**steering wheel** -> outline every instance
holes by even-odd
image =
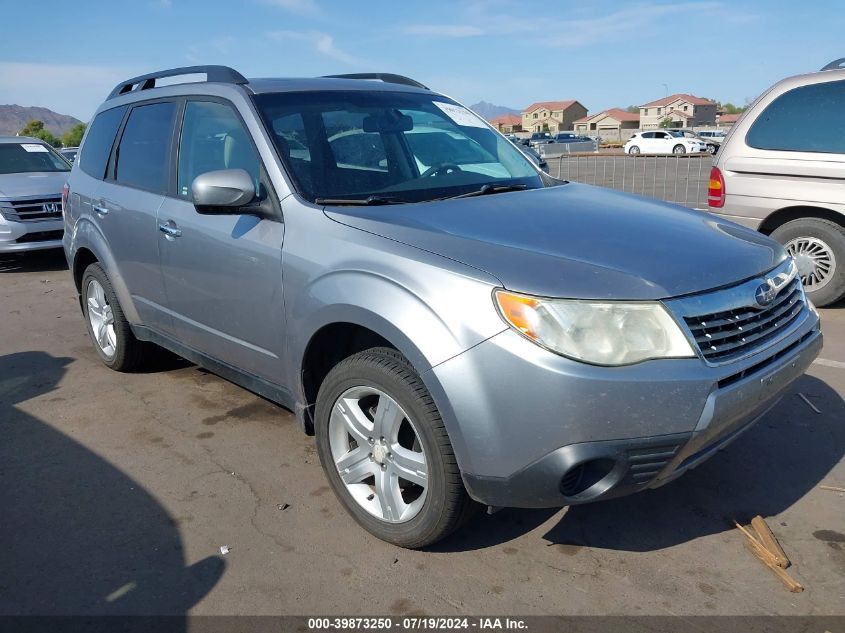
[[[457,164],[451,163],[440,163],[442,164],[435,165],[429,168],[422,173],[420,177],[423,178],[435,176],[444,175],[451,173],[461,172],[462,170]]]

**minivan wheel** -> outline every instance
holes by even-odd
[[[636,155],[640,154],[640,149],[638,146],[634,145],[629,148],[628,153],[631,155]]]
[[[154,345],[137,340],[132,332],[105,272],[99,264],[90,264],[83,274],[81,289],[82,308],[88,331],[97,352],[104,364],[117,371],[127,372],[138,369],[149,361],[157,351]]]
[[[433,400],[416,372],[401,354],[389,348],[374,348],[354,355],[342,361],[330,371],[320,387],[315,410],[315,431],[318,454],[331,487],[340,501],[357,522],[378,538],[402,547],[417,548],[432,544],[453,532],[470,513],[474,505],[465,491],[448,435]]]
[[[817,306],[829,305],[845,297],[845,275],[842,270],[845,265],[845,228],[838,224],[821,218],[801,218],[784,224],[771,233],[771,237],[783,244],[788,252],[795,260],[808,298]]]
[[[686,148],[682,145],[679,144],[673,147],[673,154],[682,154],[686,153]]]

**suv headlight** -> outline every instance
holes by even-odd
[[[498,290],[494,294],[499,312],[508,324],[533,342],[554,352],[579,361],[606,366],[628,365],[649,359],[694,357],[695,353],[686,336],[660,302],[611,302],[583,300],[546,299]]]

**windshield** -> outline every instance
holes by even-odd
[[[256,95],[255,100],[265,124],[300,193],[311,202],[320,199],[344,199],[361,200],[371,197],[400,202],[416,202],[467,193],[489,184],[535,188],[543,186],[537,171],[519,150],[470,111],[439,95],[380,91],[311,91]]]
[[[45,145],[38,143],[0,143],[0,174],[6,174],[40,172],[61,172],[70,170],[69,164]]]

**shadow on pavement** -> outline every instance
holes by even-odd
[[[836,391],[819,379],[805,374],[789,391],[778,406],[733,443],[700,466],[661,488],[614,500],[570,507],[544,536],[548,543],[637,552],[660,550],[704,536],[734,529],[731,519],[749,519],[758,513],[764,517],[776,515],[789,508],[820,483],[845,454],[845,403]],[[507,542],[536,528],[555,514],[557,510],[531,510],[507,509],[488,517],[480,517],[446,541],[431,548],[436,551],[463,551],[479,549]],[[823,413],[817,415],[798,396],[798,391],[808,397]]]
[[[62,420],[52,420],[50,426],[16,406],[54,391],[72,359],[53,357],[43,352],[23,352],[0,357],[0,524],[0,540],[4,544],[0,560],[0,615],[123,615],[184,614],[214,587],[224,572],[224,561],[215,555],[187,566],[176,522],[150,493],[119,469],[58,430]]]
[[[63,249],[50,249],[45,250],[14,254],[0,254],[0,273],[29,272],[51,272],[67,270],[68,266]]]

